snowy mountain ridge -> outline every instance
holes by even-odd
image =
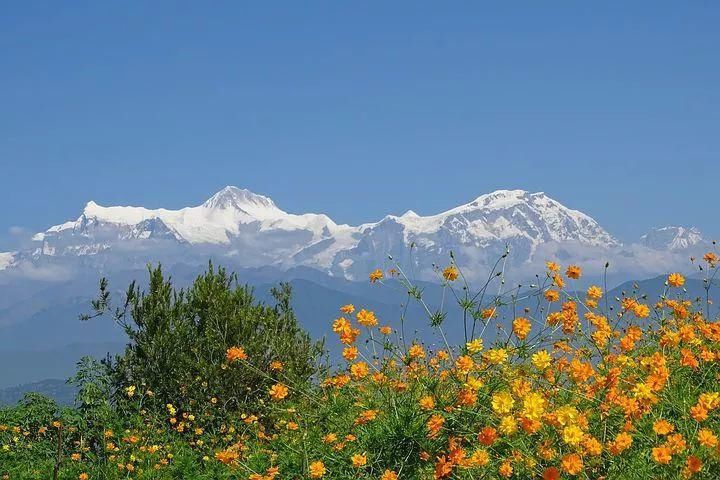
[[[280,210],[270,198],[252,193],[248,190],[235,187],[225,187],[200,206],[183,208],[179,210],[157,209],[152,210],[141,207],[119,206],[103,207],[92,201],[88,202],[79,218],[73,222],[68,222],[51,227],[45,232],[36,235],[36,240],[44,240],[48,234],[60,234],[68,231],[82,232],[89,221],[93,222],[124,227],[142,225],[147,222],[160,221],[177,240],[195,244],[209,243],[222,244],[230,244],[230,236],[237,235],[242,226],[259,222],[262,229],[294,230],[308,228],[321,235],[323,230],[334,231],[341,228],[326,216],[313,214],[295,215]],[[149,232],[142,230],[146,237]]]
[[[696,227],[674,226],[668,226],[664,227],[654,228],[640,238],[643,244],[650,248],[656,249],[679,250],[689,248],[704,242],[702,233]]]
[[[400,216],[389,215],[376,222],[354,226],[336,223],[326,215],[313,213],[295,214],[282,210],[269,197],[228,185],[200,205],[176,210],[121,206],[103,207],[92,201],[88,202],[78,219],[54,226],[33,236],[33,247],[24,251],[0,255],[0,270],[9,269],[24,262],[35,263],[80,260],[86,265],[108,266],[113,263],[157,261],[159,255],[166,262],[195,260],[218,257],[233,264],[245,267],[273,266],[285,269],[306,266],[349,279],[362,278],[369,271],[386,262],[389,254],[396,260],[427,268],[434,263],[444,261],[451,250],[468,261],[481,265],[489,264],[509,246],[517,264],[531,260],[539,249],[552,245],[561,253],[574,248],[607,250],[622,247],[621,243],[585,213],[568,208],[541,192],[532,193],[522,190],[500,190],[479,196],[473,201],[434,215],[422,216],[410,210]],[[641,240],[650,248],[682,249],[699,243],[697,229],[670,231],[656,229]],[[667,236],[674,233],[677,239],[668,241]]]

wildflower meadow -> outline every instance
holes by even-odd
[[[506,252],[482,284],[473,288],[452,256],[435,270],[443,293],[441,306],[431,306],[400,266],[374,271],[368,280],[376,288],[394,288],[404,294],[400,302],[419,306],[424,318],[387,319],[376,316],[371,305],[338,305],[337,317],[328,319],[342,358],[326,360],[324,344],[312,341],[293,318],[288,287],[278,288],[275,305],[260,305],[231,274],[211,268],[188,289],[177,291],[158,269],[152,271],[148,292],[131,285],[119,307],[113,307],[105,284],[86,321],[116,321],[125,328],[130,342],[125,353],[114,359],[83,359],[73,381],[79,392],[74,406],[65,408],[40,395],[29,395],[18,405],[0,410],[0,477],[4,479],[301,479],[639,479],[720,478],[720,321],[711,317],[712,289],[720,258],[711,252],[691,263],[708,287],[705,298],[687,298],[681,273],[667,275],[663,293],[655,298],[636,290],[608,299],[605,284],[579,288],[583,266],[548,263],[532,284],[517,286],[505,281]],[[419,323],[438,341],[412,333]],[[464,341],[451,345],[449,332],[460,335]]]

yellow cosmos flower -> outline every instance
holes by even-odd
[[[533,365],[540,370],[545,370],[550,366],[552,362],[552,358],[550,354],[545,350],[541,350],[532,355],[531,360]]]
[[[507,391],[496,392],[492,397],[491,404],[493,409],[496,413],[501,415],[509,413],[512,409],[515,403],[513,396]]]
[[[484,344],[482,339],[481,338],[477,338],[465,344],[468,352],[471,354],[476,354],[482,351],[484,347]]]

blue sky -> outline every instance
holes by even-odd
[[[569,206],[586,211],[620,239],[633,240],[653,225],[694,224],[712,235],[720,234],[716,208],[720,139],[720,5],[716,2],[278,2],[77,2],[5,2],[0,8],[0,245],[12,243],[11,226],[34,230],[77,217],[86,201],[174,208],[197,204],[225,185],[234,184],[268,195],[290,212],[323,211],[339,222],[358,223],[412,208],[422,214],[439,212],[501,187],[544,191]]]

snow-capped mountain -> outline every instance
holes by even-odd
[[[399,216],[390,215],[377,222],[357,226],[339,225],[324,214],[292,214],[281,209],[268,197],[235,187],[225,187],[201,205],[175,210],[116,206],[104,207],[90,201],[76,220],[54,226],[33,236],[34,248],[0,257],[0,268],[10,268],[24,262],[44,262],[81,260],[85,266],[142,263],[152,260],[183,262],[218,257],[231,264],[246,267],[273,266],[286,269],[298,266],[309,266],[348,279],[362,278],[371,270],[386,263],[389,255],[402,264],[410,263],[428,268],[434,262],[446,263],[451,249],[462,260],[480,265],[494,261],[510,245],[515,263],[531,260],[539,247],[550,243],[604,249],[620,246],[619,242],[588,215],[568,208],[542,193],[531,193],[521,190],[501,190],[481,196],[471,202],[435,215],[421,216],[411,211]]]
[[[241,265],[258,266],[280,263],[302,249],[321,240],[331,238],[340,245],[353,229],[345,225],[338,225],[325,215],[308,214],[298,215],[288,213],[278,208],[270,198],[234,187],[225,187],[201,205],[177,210],[158,209],[152,210],[141,207],[103,207],[92,201],[88,203],[77,220],[54,226],[33,236],[38,246],[32,253],[32,258],[51,257],[84,256],[106,253],[151,250],[155,247],[174,248],[176,252],[206,254],[221,254],[236,258]]]
[[[305,230],[312,232],[313,238],[325,236],[340,228],[326,216],[313,214],[295,215],[280,210],[270,198],[234,187],[226,187],[199,206],[174,210],[160,209],[152,210],[141,207],[102,207],[91,200],[85,207],[82,214],[77,220],[52,227],[45,232],[35,235],[37,240],[46,241],[50,238],[65,235],[93,237],[104,227],[118,230],[121,239],[170,238],[191,244],[229,244],[251,224],[256,231],[280,230],[284,231]]]
[[[398,262],[428,268],[434,262],[446,262],[451,249],[462,260],[485,266],[496,260],[509,245],[516,263],[531,260],[538,246],[547,243],[569,243],[601,248],[617,247],[620,243],[588,215],[566,207],[541,192],[531,193],[521,190],[500,190],[479,197],[471,202],[436,215],[420,216],[410,210],[401,216],[388,216],[379,222],[358,226],[359,240],[354,247],[337,253],[334,264],[334,273],[351,278],[361,276],[390,255]]]
[[[3,270],[8,268],[13,265],[15,254],[14,252],[4,252],[0,253],[0,270]]]
[[[667,227],[654,228],[640,238],[641,244],[650,248],[658,250],[681,250],[693,247],[705,242],[701,232],[696,227],[672,226],[665,226]]]

